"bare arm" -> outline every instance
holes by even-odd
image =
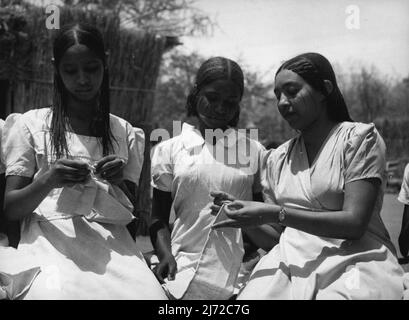
[[[57,161],[55,165],[46,173],[42,176],[35,180],[31,178],[18,176],[7,176],[6,183],[4,201],[4,214],[7,219],[13,221],[22,219],[33,212],[52,189],[76,183],[80,183],[85,181],[89,174],[89,170],[86,164],[78,161],[62,159]]]
[[[171,239],[169,223],[172,200],[170,192],[165,192],[154,188],[153,191],[152,210],[150,232],[151,241],[160,262],[154,271],[155,275],[158,277],[159,281],[163,282],[165,277],[167,276],[169,280],[173,280],[177,269],[176,262],[172,254],[171,247]]]
[[[271,224],[259,225],[259,226],[243,228],[242,231],[246,234],[253,244],[259,248],[261,248],[266,251],[270,251],[279,241],[280,236],[284,228],[279,225],[280,224],[275,224]],[[253,201],[263,202],[263,198],[261,193],[253,194]]]
[[[6,219],[11,221],[20,220],[32,213],[52,189],[47,183],[46,179],[42,177],[32,182],[32,178],[17,176],[8,176],[6,179],[6,186],[5,195],[4,212]]]
[[[398,241],[399,243],[399,248],[402,255],[402,256],[406,257],[408,255],[409,247],[409,205],[405,205],[403,210],[403,214],[402,221],[401,229]]]
[[[376,200],[380,186],[380,180],[375,178],[353,181],[345,185],[345,194],[343,207],[341,211],[327,211],[323,212],[302,210],[290,208],[285,208],[286,214],[283,224],[287,226],[319,236],[326,237],[344,239],[359,239],[365,232],[369,223]],[[226,208],[227,215],[233,220],[221,222],[213,227],[240,227],[252,225],[258,225],[266,223],[278,223],[278,213],[282,207],[276,205],[245,201],[235,201]]]

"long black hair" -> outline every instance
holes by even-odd
[[[186,108],[187,110],[187,116],[198,116],[197,109],[198,94],[203,87],[214,81],[221,79],[225,79],[230,80],[238,86],[240,94],[240,101],[244,91],[244,77],[243,72],[239,65],[234,61],[224,57],[212,57],[204,62],[200,67],[196,75],[196,81],[187,98]],[[239,120],[240,108],[234,118],[230,121],[229,125],[233,127],[237,126]]]
[[[67,101],[68,93],[59,74],[59,66],[61,59],[67,50],[72,46],[78,44],[84,45],[96,54],[103,64],[104,70],[102,83],[99,92],[95,109],[95,115],[90,128],[93,135],[97,136],[102,147],[104,156],[109,154],[113,149],[112,141],[115,140],[112,134],[110,126],[110,105],[109,82],[109,75],[107,65],[106,53],[102,35],[97,28],[87,24],[81,23],[76,23],[63,26],[55,37],[53,44],[54,70],[54,90],[52,110],[52,116],[50,128],[52,147],[57,159],[69,154],[66,137],[65,134],[70,125],[67,115]]]
[[[326,97],[328,118],[333,121],[338,122],[349,121],[353,121],[350,116],[345,102],[337,83],[334,71],[329,61],[323,56],[317,53],[303,53],[283,63],[276,73],[276,75],[284,69],[292,71],[296,73],[300,76],[310,85],[316,90],[322,93]],[[333,90],[329,93],[328,93],[324,84],[324,80],[330,80],[333,86]]]

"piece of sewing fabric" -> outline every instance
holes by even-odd
[[[41,269],[24,295],[13,292],[14,297],[29,299],[167,299],[160,285],[146,264],[140,251],[125,226],[132,220],[132,205],[120,188],[109,183],[93,173],[85,184],[79,184],[69,187],[53,189],[34,211],[22,221],[21,239],[17,250],[10,248],[0,248],[0,272],[5,271],[10,281],[10,271],[14,265],[15,270],[22,271],[38,267]],[[6,176],[14,175],[37,178],[46,172],[52,163],[56,160],[50,149],[50,108],[29,111],[24,114],[6,119],[2,141],[2,146],[6,167]],[[143,161],[144,135],[142,130],[135,129],[126,121],[111,114],[110,119],[111,128],[114,138],[114,153],[124,161],[124,178],[138,184]],[[96,137],[78,135],[68,131],[67,142],[71,159],[80,159],[92,166],[102,158],[102,148]],[[14,288],[25,288],[19,281],[29,282],[27,277],[15,277]],[[33,257],[28,262],[26,256]]]
[[[205,141],[199,131],[189,124],[184,123],[181,134],[156,146],[152,160],[152,186],[162,191],[171,192],[175,214],[175,219],[171,235],[171,243],[172,251],[177,263],[177,272],[175,280],[167,282],[167,288],[173,297],[179,299],[228,299],[233,293],[234,287],[244,253],[240,229],[234,231],[228,227],[223,231],[210,229],[215,219],[210,208],[213,202],[210,192],[220,190],[231,194],[238,199],[251,200],[253,193],[261,192],[261,187],[258,167],[264,148],[260,143],[233,129],[226,133],[225,137],[218,139],[215,145],[210,144]]]
[[[347,183],[365,178],[378,178],[383,182],[366,232],[360,240],[333,239],[314,235],[289,227],[282,234],[278,245],[262,258],[253,271],[249,281],[244,289],[238,294],[238,299],[401,299],[403,292],[403,271],[397,261],[395,249],[380,217],[385,179],[385,145],[373,124],[343,122],[335,126],[326,139],[312,164],[309,164],[304,143],[301,135],[284,144],[269,155],[264,172],[266,176],[265,192],[276,203],[285,207],[316,211],[333,211],[342,210],[344,198],[344,188]]]

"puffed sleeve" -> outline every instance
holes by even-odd
[[[152,177],[151,184],[156,189],[167,192],[171,192],[172,185],[174,177],[173,171],[173,167],[171,153],[171,148],[170,139],[155,146],[153,153],[151,165],[151,173]]]
[[[4,173],[5,171],[5,167],[4,163],[3,154],[1,149],[1,145],[2,145],[1,141],[3,134],[4,120],[0,119],[0,174]]]
[[[398,197],[398,201],[406,205],[409,205],[409,163],[408,163],[405,168],[404,172],[403,179],[400,191]]]
[[[345,150],[344,171],[344,179],[345,183],[368,178],[378,178],[383,182],[386,177],[385,143],[373,124],[367,124],[357,123],[349,135]]]
[[[264,146],[259,143],[256,144],[257,152],[257,170],[254,176],[252,191],[254,193],[252,194],[261,193],[263,189],[261,181],[262,177],[262,173],[261,172],[263,164],[264,163],[267,152]]]
[[[125,179],[135,183],[137,185],[139,184],[139,180],[142,169],[144,159],[145,141],[145,135],[143,130],[137,127],[133,127],[129,124],[127,124],[127,134],[128,156],[128,160],[127,164],[124,168],[123,174]]]
[[[5,167],[6,167],[6,176],[13,175],[28,177],[32,177],[36,171],[36,165],[34,143],[32,135],[24,121],[26,119],[20,114],[10,114],[7,118],[3,127],[2,140],[2,155]]]

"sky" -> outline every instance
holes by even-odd
[[[321,53],[347,73],[363,65],[368,67],[375,66],[381,73],[393,78],[400,78],[409,76],[409,0],[195,0],[194,6],[203,11],[218,24],[211,35],[190,37],[179,37],[184,44],[178,48],[187,53],[195,51],[207,57],[221,55],[241,62],[242,67],[255,71],[269,79],[274,77],[275,71],[283,61],[303,52],[312,51]],[[347,8],[352,5],[359,10],[359,29],[347,28],[346,20],[351,21],[351,11],[347,12]],[[28,0],[37,4],[58,3],[60,0]],[[353,21],[357,21],[356,14]]]
[[[297,0],[197,0],[195,6],[215,20],[218,25],[210,36],[181,37],[183,44],[181,49],[187,52],[196,51],[206,56],[222,55],[242,62],[246,68],[259,72],[267,77],[271,76],[283,61],[302,52],[313,51],[321,53],[331,61],[338,64],[344,72],[348,72],[362,65],[369,66],[374,65],[382,73],[390,77],[401,78],[409,75],[409,0],[403,0]],[[357,7],[359,11],[359,29],[347,28],[351,22],[357,22]],[[354,15],[347,9],[350,5],[354,6]]]

